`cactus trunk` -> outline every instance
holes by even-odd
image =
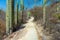
[[[43,25],[46,26],[46,0],[44,0],[43,5]]]
[[[18,25],[18,1],[16,4],[16,8],[15,19],[15,25],[19,26]]]
[[[12,31],[13,21],[13,17],[14,13],[13,10],[14,10],[13,6],[14,0],[6,0],[7,4],[6,2],[7,6],[6,15],[6,34],[9,35]]]
[[[30,13],[31,15],[30,11],[27,10],[27,19],[31,18],[30,17]]]
[[[21,23],[23,23],[23,17],[24,5],[23,7],[24,3],[23,0],[20,0],[20,9],[22,13],[22,18]]]
[[[38,0],[34,0],[34,6],[36,6],[36,1]]]

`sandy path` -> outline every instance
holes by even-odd
[[[33,23],[31,18],[28,22],[29,23],[24,24],[24,26],[27,26],[25,28],[16,32],[4,40],[42,40],[39,35],[36,29],[36,26],[34,22]]]

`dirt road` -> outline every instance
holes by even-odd
[[[31,19],[29,19],[28,23],[24,24],[24,26],[27,26],[23,29],[18,31],[11,35],[7,38],[4,40],[42,40],[39,35],[39,34],[36,29],[35,26],[36,26],[34,22],[32,22],[33,18]]]

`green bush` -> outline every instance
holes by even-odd
[[[60,13],[56,13],[58,14],[53,14],[52,13],[53,17],[60,19]]]
[[[60,16],[58,16],[59,21],[60,20]]]

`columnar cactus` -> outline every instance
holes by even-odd
[[[30,2],[27,0],[28,5],[26,9],[27,13],[27,19],[31,18],[30,17],[30,13],[31,14],[29,10],[28,9],[30,5]]]
[[[57,3],[57,12],[60,11],[59,9],[60,9],[59,3]],[[60,2],[59,0],[56,1],[59,2]]]
[[[13,6],[14,0],[6,0],[7,4],[6,2],[7,6],[6,13],[6,34],[9,35],[12,31],[13,21],[13,17],[12,17],[14,13],[12,13],[13,11]]]
[[[16,8],[15,19],[15,25],[19,26],[18,25],[18,1],[16,4]]]
[[[44,0],[43,5],[43,23],[45,27],[46,25],[46,8],[45,10],[46,6],[46,0]]]
[[[6,4],[7,7],[6,12],[6,34],[10,33],[9,32],[9,26],[10,28],[9,20],[10,22],[9,18],[8,7],[8,0],[6,0],[7,4],[6,2],[7,6]]]
[[[34,0],[34,6],[36,6],[36,1],[38,0]]]
[[[22,13],[22,18],[21,23],[23,23],[23,14],[24,8],[24,4],[23,0],[20,0],[20,9]]]
[[[20,10],[24,11],[22,10],[24,10],[24,4],[23,0],[20,0]]]
[[[31,18],[30,17],[30,13],[31,15],[30,11],[27,10],[27,19]]]

